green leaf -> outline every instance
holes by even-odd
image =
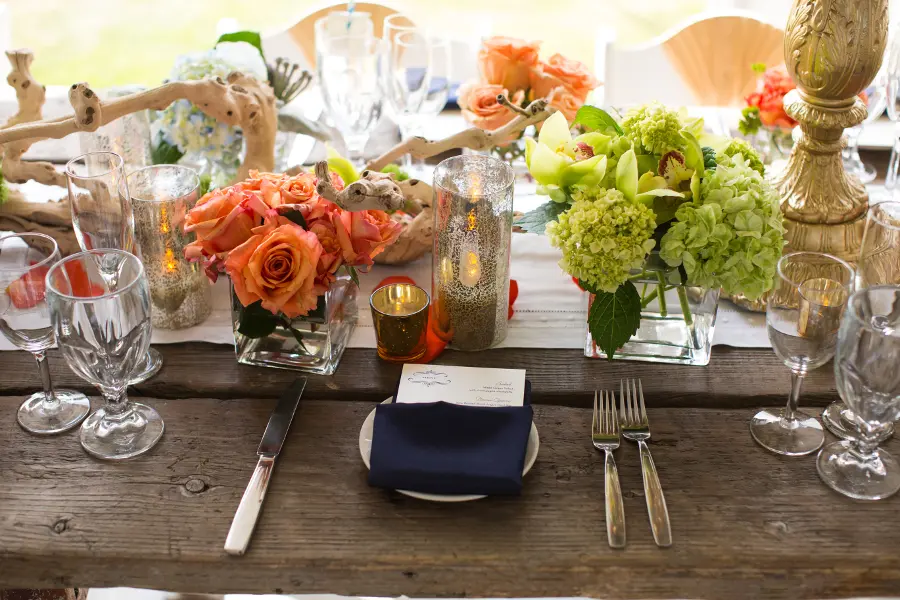
[[[544,234],[548,223],[557,219],[559,215],[570,208],[568,204],[551,201],[544,204],[535,209],[524,214],[524,215],[514,223],[527,232],[539,234]]]
[[[209,192],[212,186],[212,182],[211,175],[206,173],[199,176],[199,185],[198,189],[199,197],[203,197],[207,193]]]
[[[294,209],[280,214],[301,227],[305,230],[307,230],[307,224],[303,215],[299,210]]]
[[[239,31],[237,32],[222,34],[216,42],[216,47],[219,43],[226,42],[245,42],[255,47],[259,51],[264,63],[265,61],[265,57],[263,51],[261,39],[259,32],[249,31]]]
[[[641,315],[641,301],[639,293],[632,282],[626,281],[612,293],[600,291],[596,293],[588,315],[589,330],[594,341],[609,359],[613,358],[615,352],[625,344],[637,331],[640,325]],[[583,288],[584,283],[580,282]]]
[[[262,338],[267,336],[274,332],[279,322],[279,317],[261,306],[262,301],[259,300],[250,305],[241,307],[239,318],[240,323],[238,329],[239,333],[247,337],[255,339]]]
[[[601,130],[607,128],[612,128],[620,135],[624,135],[624,131],[615,119],[605,111],[599,108],[588,105],[583,105],[577,112],[572,125],[581,125],[590,130]]]
[[[165,141],[160,134],[156,145],[151,148],[151,160],[153,165],[166,164],[175,164],[183,157],[184,153],[176,146]]]

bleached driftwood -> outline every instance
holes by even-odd
[[[346,210],[352,211],[373,210],[393,211],[403,208],[405,204],[405,197],[391,175],[374,171],[367,170],[363,172],[358,180],[347,185],[343,190],[339,191],[332,184],[327,161],[321,161],[316,164],[315,173],[318,181],[317,186],[317,191],[319,195]]]
[[[462,131],[441,140],[429,140],[420,136],[413,137],[397,145],[387,152],[367,164],[367,170],[379,171],[389,164],[408,154],[415,158],[427,158],[456,148],[467,148],[475,150],[486,150],[520,136],[522,132],[530,126],[539,124],[545,120],[555,111],[545,99],[534,100],[525,109],[514,106],[505,96],[499,95],[498,101],[517,114],[516,118],[498,129],[487,131],[474,127]]]
[[[405,211],[412,216],[411,220],[398,215],[393,217],[405,225],[405,229],[397,240],[374,259],[376,263],[394,265],[407,263],[422,257],[433,247],[433,236],[432,187],[425,182],[415,179],[408,179],[397,184],[406,198]]]

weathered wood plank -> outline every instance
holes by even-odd
[[[701,367],[587,359],[577,350],[500,349],[477,353],[449,352],[439,358],[439,363],[467,366],[525,368],[532,382],[535,403],[586,407],[595,388],[615,388],[622,377],[642,377],[646,397],[657,406],[726,408],[753,407],[785,403],[790,386],[789,372],[771,350],[716,347],[710,366]],[[236,398],[276,398],[297,374],[290,371],[237,365],[231,346],[192,343],[156,346],[164,356],[164,368],[156,377],[134,388],[132,394],[174,399],[190,397]],[[349,349],[334,377],[310,377],[308,393],[315,398],[341,400],[379,401],[392,394],[397,384],[401,366],[378,360],[374,349]],[[38,389],[39,381],[33,359],[26,352],[1,352],[0,360],[0,395],[25,395]],[[810,374],[805,382],[801,405],[822,407],[836,399],[832,366],[828,364]],[[91,393],[92,388],[68,369],[58,351],[51,353],[51,368],[55,384],[79,389]]]
[[[358,429],[373,403],[304,400],[282,454],[249,553],[240,559],[223,554],[222,546],[230,521],[255,462],[255,449],[275,400],[151,399],[168,424],[162,443],[150,454],[125,464],[103,463],[84,455],[74,434],[48,438],[29,437],[14,422],[18,398],[4,397],[0,407],[0,584],[25,587],[126,585],[186,591],[325,592],[366,595],[455,596],[578,596],[611,597],[822,598],[895,594],[900,588],[900,528],[888,526],[896,520],[898,498],[871,504],[855,503],[830,491],[818,480],[812,457],[790,459],[771,455],[753,444],[746,426],[752,410],[650,408],[653,447],[672,518],[675,546],[667,551],[655,548],[647,521],[636,448],[626,444],[617,455],[625,499],[629,544],[623,552],[607,547],[604,528],[602,461],[589,445],[589,412],[579,408],[538,406],[535,419],[541,435],[541,452],[521,498],[494,498],[463,505],[430,504],[368,487],[357,447]],[[898,453],[900,444],[892,440],[887,447]]]

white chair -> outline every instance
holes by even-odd
[[[598,35],[596,61],[600,77],[604,81],[603,103],[608,106],[625,106],[658,100],[674,106],[742,106],[746,95],[752,92],[756,84],[756,75],[750,67],[755,63],[774,65],[783,62],[783,30],[748,12],[733,11],[726,13],[704,13],[646,43],[628,48],[617,47],[609,29],[602,29]]]

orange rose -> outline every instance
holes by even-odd
[[[516,117],[515,113],[498,102],[496,97],[500,94],[508,95],[507,89],[499,85],[470,82],[460,87],[458,102],[463,116],[467,122],[480,129],[487,130],[493,130],[503,126]],[[524,100],[524,91],[518,91],[509,99],[515,104],[521,104]]]
[[[203,196],[186,216],[184,231],[196,233],[197,239],[186,248],[185,255],[189,260],[199,258],[203,255],[210,256],[230,251],[251,237],[253,228],[259,224],[259,216],[245,200],[245,193],[236,189],[226,188],[212,191]]]
[[[554,54],[547,62],[541,63],[540,69],[532,72],[531,86],[534,97],[548,97],[554,88],[563,87],[582,104],[586,101],[588,94],[600,84],[588,67],[582,62],[569,59],[560,54]]]
[[[281,313],[290,318],[306,315],[318,306],[318,295],[325,291],[315,283],[322,246],[315,235],[294,224],[286,224],[279,227],[267,235],[255,235],[230,252],[225,262],[225,270],[231,277],[235,293],[245,307],[261,299],[263,308],[275,314]]]
[[[798,123],[785,112],[783,102],[784,96],[797,86],[787,73],[783,66],[767,69],[760,80],[757,91],[749,95],[746,100],[748,106],[756,106],[759,110],[759,117],[762,124],[767,127],[777,127],[783,129],[791,129]]]
[[[335,272],[343,263],[343,250],[334,224],[326,219],[321,219],[312,223],[309,229],[310,232],[316,235],[323,249],[317,267],[317,282],[324,284],[332,282],[335,278]]]
[[[364,266],[374,264],[373,258],[383,251],[387,246],[395,241],[402,231],[403,226],[391,219],[386,212],[375,210],[352,212],[346,211],[333,213],[333,222],[338,239],[342,249],[344,262],[352,266]]]
[[[583,101],[574,95],[564,87],[556,87],[547,98],[549,104],[564,114],[567,121],[572,122],[574,119],[579,108],[583,105]]]
[[[531,71],[538,63],[538,55],[540,47],[540,42],[529,42],[519,39],[500,36],[496,36],[484,40],[478,56],[480,70],[484,81],[514,91],[524,91],[529,85]]]

